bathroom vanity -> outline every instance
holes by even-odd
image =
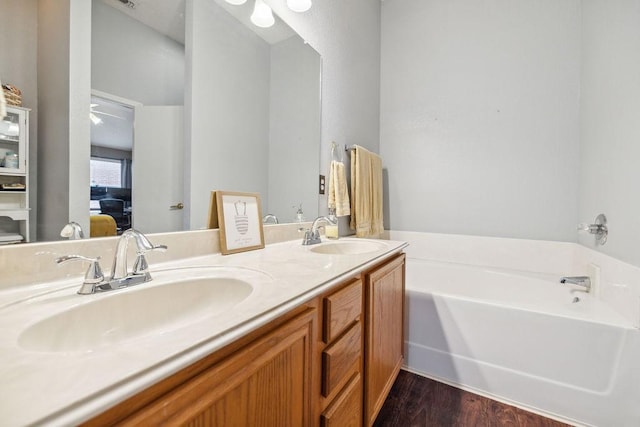
[[[210,315],[200,313],[196,320],[176,318],[179,325],[166,325],[161,332],[142,333],[139,337],[125,337],[112,343],[44,342],[32,330],[50,319],[35,311],[28,316],[34,319],[24,331],[15,333],[16,347],[7,357],[23,354],[32,365],[26,368],[22,362],[13,364],[25,377],[15,379],[17,389],[46,384],[35,393],[53,397],[39,408],[28,392],[18,393],[0,405],[2,417],[21,423],[66,423],[92,425],[139,425],[176,424],[199,425],[358,426],[372,424],[403,362],[404,263],[403,242],[344,239],[303,248],[298,240],[269,245],[263,250],[223,257],[218,254],[186,259],[150,268],[155,280],[138,288],[176,286],[170,279],[177,272],[192,282],[217,274],[219,279],[236,273],[238,280],[252,283],[253,290],[244,301],[232,303],[233,309]],[[55,285],[61,290],[48,289],[46,293],[29,299],[33,305],[74,301],[59,309],[58,317],[85,301],[75,295],[76,287]],[[176,306],[183,304],[178,286],[170,298]],[[90,304],[99,304],[107,293],[93,296]],[[65,372],[70,376],[57,385],[54,380]],[[135,295],[136,289],[110,292]],[[12,337],[3,337],[2,347],[9,345]],[[140,322],[145,323],[145,309],[141,309]],[[25,414],[29,406],[37,410]],[[150,295],[152,304],[157,293]]]
[[[372,425],[398,373],[403,360],[403,339],[402,328],[404,293],[404,254],[396,254],[353,278],[332,286],[321,295],[302,304],[264,326],[131,398],[89,421],[85,425],[135,425],[182,424],[203,426],[256,425],[300,426],[304,425],[343,426]]]

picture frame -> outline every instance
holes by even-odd
[[[208,228],[219,228],[221,253],[224,255],[265,248],[260,195],[256,193],[222,191],[218,190],[211,193]]]

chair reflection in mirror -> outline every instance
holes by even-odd
[[[99,214],[95,215],[90,215],[90,237],[96,237],[117,236],[117,227],[115,219],[111,216],[106,214]]]
[[[101,214],[109,215],[115,220],[118,234],[121,234],[125,229],[131,228],[130,215],[125,209],[125,201],[121,199],[106,198],[99,200]]]

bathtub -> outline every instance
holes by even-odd
[[[560,284],[557,274],[464,264],[448,261],[436,261],[413,256],[409,247],[406,268],[406,369],[573,425],[612,426],[640,426],[640,341],[638,328],[608,304],[575,286]]]

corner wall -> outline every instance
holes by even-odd
[[[341,144],[359,144],[377,153],[380,148],[380,0],[314,1],[312,9],[302,14],[290,11],[283,0],[264,0],[274,11],[322,56],[322,122],[320,152],[320,173],[328,177],[329,170],[331,141]],[[328,214],[326,195],[320,195],[319,200],[319,216]]]
[[[582,33],[581,115],[580,190],[579,221],[591,223],[600,212],[608,217],[610,234],[607,243],[596,248],[593,236],[581,233],[579,243],[635,265],[640,265],[640,251],[637,246],[640,239],[640,199],[638,189],[640,175],[640,0],[618,0],[611,2],[583,0]]]
[[[268,195],[263,202],[263,214],[274,214],[283,222],[295,221],[295,206],[302,205],[306,218],[312,221],[318,214],[318,168],[310,168],[309,164],[319,165],[319,153],[321,117],[319,98],[321,61],[319,55],[298,37],[294,36],[271,46],[270,97],[270,129],[268,167]]]
[[[141,23],[114,7],[109,6],[100,0],[93,0],[92,4],[91,55],[92,63],[91,88],[149,105],[184,105],[184,73],[185,65],[183,45]]]
[[[225,12],[214,2],[188,0],[186,4],[186,28],[185,57],[186,62],[185,85],[185,159],[189,159],[185,167],[185,215],[189,218],[188,229],[194,230],[206,227],[211,190],[249,191],[267,194],[268,167],[266,160],[268,156],[269,114],[270,46],[247,28],[236,24],[235,18]]]
[[[41,0],[38,4],[38,105],[39,109],[38,126],[40,133],[39,155],[42,160],[38,168],[38,240],[58,240],[61,228],[71,220],[78,222],[86,231],[90,228],[87,210],[89,203],[89,164],[86,160],[89,156],[90,127],[87,118],[87,107],[90,103],[91,82],[90,43],[91,25],[91,3],[84,0]]]
[[[38,86],[37,63],[38,23],[38,0],[1,0],[1,7],[4,18],[0,27],[0,78],[3,84],[11,84],[19,88],[22,92],[22,106],[30,109],[29,148],[30,221],[30,236],[31,240],[37,239],[36,233],[37,193],[37,182],[38,164],[37,160],[38,148]]]

